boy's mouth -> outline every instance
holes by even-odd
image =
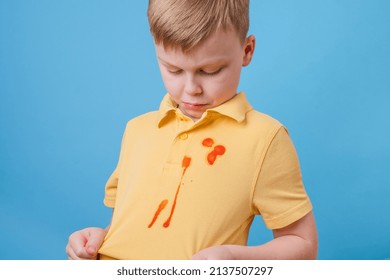
[[[182,102],[182,106],[183,105],[185,109],[189,110],[193,110],[198,111],[205,110],[205,109],[207,106],[207,104],[197,103],[186,102]]]

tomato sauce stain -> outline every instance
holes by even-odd
[[[155,213],[153,218],[151,222],[148,226],[148,228],[151,228],[157,219],[162,210],[165,208],[168,203],[168,200],[166,199],[162,201],[161,202],[158,208]]]
[[[186,156],[183,159],[182,163],[183,171],[175,196],[172,206],[170,214],[168,218],[163,225],[166,228],[170,226],[170,223],[175,210],[177,200],[181,186],[182,182],[182,180],[187,169],[190,165],[191,161],[191,158]]]
[[[174,200],[172,205],[170,214],[167,220],[164,222],[163,227],[167,228],[169,226],[175,210],[178,197],[184,175],[185,174],[188,167],[190,166],[191,162],[191,157],[184,156],[183,160],[182,161],[182,166],[183,170],[179,184],[177,188]],[[153,218],[151,222],[148,226],[148,228],[151,228],[154,224],[162,210],[165,208],[168,203],[168,199],[162,200],[158,208],[155,213]]]
[[[217,158],[217,156],[221,156],[225,153],[226,149],[223,145],[218,145],[214,147],[214,148],[207,156],[207,160],[210,165],[213,165]],[[206,147],[211,147],[215,144],[214,143],[213,139],[209,138],[207,138],[202,141],[202,145]]]
[[[202,141],[202,145],[206,147],[211,147],[215,144],[214,143],[213,139],[209,138],[207,138]]]

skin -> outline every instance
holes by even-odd
[[[217,107],[235,96],[239,82],[242,67],[250,64],[255,48],[255,36],[248,36],[244,42],[240,42],[234,30],[217,30],[217,32],[203,43],[188,53],[184,53],[178,48],[166,48],[159,44],[155,44],[157,57],[163,81],[167,90],[181,111],[196,123],[207,109]],[[316,227],[313,213],[310,212],[299,220],[283,228],[273,230],[274,239],[267,243],[257,246],[223,245],[206,248],[191,257],[196,260],[213,259],[217,260],[230,259],[316,259],[318,243]],[[108,229],[94,228],[87,228],[76,232],[71,235],[66,249],[69,259],[97,259],[97,249],[101,246]]]
[[[107,233],[108,229],[99,228],[95,227],[87,228],[75,232],[70,235],[68,243],[66,247],[66,252],[69,259],[74,260],[96,260],[98,255],[98,250],[103,242],[104,238]]]

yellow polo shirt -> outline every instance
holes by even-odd
[[[106,185],[105,205],[114,209],[111,225],[102,246],[99,251],[101,258],[126,259],[190,259],[193,254],[207,247],[224,244],[246,244],[250,225],[255,215],[261,215],[269,229],[283,228],[311,212],[312,206],[303,186],[299,164],[296,152],[286,130],[279,122],[268,116],[254,110],[248,102],[244,93],[239,93],[231,100],[215,108],[206,111],[198,122],[194,122],[180,111],[167,94],[164,98],[159,110],[142,115],[128,122],[123,138],[118,165]]]

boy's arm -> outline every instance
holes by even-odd
[[[204,249],[193,256],[193,259],[261,259],[316,259],[317,255],[318,240],[315,222],[313,213],[311,211],[309,214],[288,226],[280,229],[273,230],[274,238],[272,241],[258,246],[222,245]]]

